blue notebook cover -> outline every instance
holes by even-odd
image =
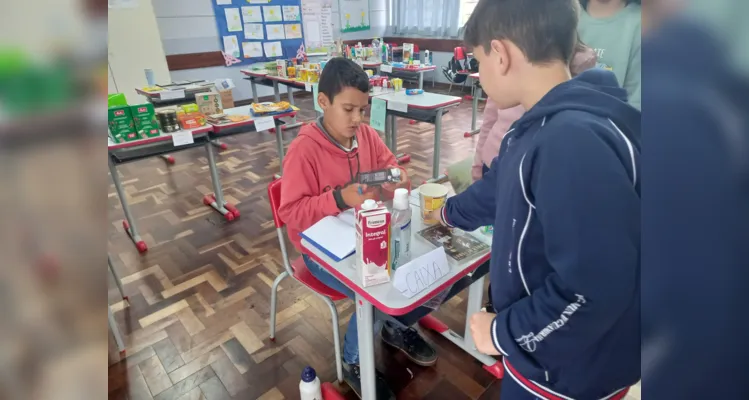
[[[355,253],[355,250],[347,254],[344,258],[340,258],[330,252],[324,247],[319,244],[303,233],[300,233],[300,236],[306,240],[311,244],[321,251],[327,256],[337,262],[339,262],[346,258],[347,258]]]

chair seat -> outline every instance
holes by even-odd
[[[324,284],[311,274],[306,265],[302,257],[299,257],[290,264],[294,272],[294,278],[312,290],[322,295],[330,298],[331,300],[336,301],[346,298],[346,296],[337,291],[330,288]]]

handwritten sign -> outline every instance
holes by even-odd
[[[408,105],[407,103],[403,103],[391,101],[388,101],[387,105],[387,109],[390,110],[406,113],[408,112]]]
[[[275,128],[275,123],[274,119],[271,115],[270,117],[266,117],[256,118],[254,121],[256,131],[260,132]]]
[[[383,132],[385,131],[386,111],[386,103],[383,99],[373,98],[372,100],[370,116],[370,125],[376,130]]]
[[[194,143],[194,140],[192,132],[188,130],[189,131],[180,131],[172,133],[172,140],[175,147]]]
[[[450,267],[443,247],[439,247],[423,255],[400,267],[396,270],[394,279],[393,286],[405,296],[411,298],[433,285],[433,284],[447,275],[450,271]]]
[[[392,73],[393,69],[393,66],[384,64],[380,66],[380,68],[381,72],[388,73]]]

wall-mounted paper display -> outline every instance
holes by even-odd
[[[247,0],[248,3],[253,4],[266,4],[270,3],[270,0]]]
[[[301,24],[285,24],[284,27],[286,39],[297,39],[302,38],[302,31]]]
[[[263,47],[264,51],[266,57],[271,58],[278,57],[282,57],[283,55],[281,43],[280,41],[276,41],[272,42],[267,42],[263,43]]]
[[[216,0],[216,3],[219,5],[231,5],[231,0]]]
[[[261,42],[242,42],[243,54],[243,58],[250,58],[263,57],[263,50]]]
[[[235,57],[240,58],[240,51],[239,46],[236,35],[230,35],[228,36],[223,36],[224,52]]]
[[[263,40],[264,38],[263,28],[263,24],[250,23],[244,25],[244,35],[245,39],[258,40]]]
[[[281,24],[273,24],[269,25],[265,25],[266,29],[267,37],[268,40],[281,40],[286,39],[284,32],[283,25]]]
[[[225,14],[227,26],[227,30],[230,32],[235,32],[242,31],[242,22],[240,18],[240,13],[238,8],[225,8]]]
[[[370,30],[369,11],[369,0],[339,0],[339,10],[341,25],[341,32],[353,32],[366,30]]]
[[[262,22],[262,12],[260,6],[245,6],[241,8],[242,18],[244,24],[255,22]]]
[[[300,21],[300,10],[299,6],[282,6],[282,10],[283,18],[284,21]]]
[[[280,6],[263,6],[263,16],[265,22],[282,22],[282,12]]]

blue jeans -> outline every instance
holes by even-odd
[[[310,273],[328,287],[337,291],[349,298],[355,300],[355,292],[349,288],[325,270],[307,255],[302,256]],[[355,310],[349,321],[343,342],[343,361],[348,364],[359,364],[358,328]],[[405,329],[403,325],[392,319],[389,319],[375,308],[375,323],[373,327],[376,335],[381,326],[380,322],[386,319],[388,323]]]

